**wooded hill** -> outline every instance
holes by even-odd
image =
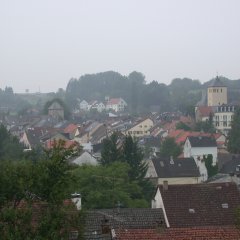
[[[105,101],[104,100],[106,96],[113,97],[121,97],[128,102],[130,112],[135,113],[151,111],[174,111],[179,110],[185,113],[193,113],[193,108],[202,97],[202,93],[213,80],[212,79],[202,85],[200,81],[187,78],[182,79],[178,78],[172,80],[171,84],[168,85],[155,81],[148,83],[145,82],[145,77],[142,73],[136,72],[131,72],[128,76],[124,76],[116,72],[110,71],[101,73],[84,75],[77,79],[71,79],[68,84],[66,90],[66,100],[69,106],[72,107],[76,106],[77,102],[77,98],[81,100],[85,99],[86,101],[95,100]],[[230,97],[229,101],[239,101],[240,99],[239,95],[240,91],[240,80],[230,80],[224,77],[219,77],[228,88]]]

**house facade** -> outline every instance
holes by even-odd
[[[150,134],[150,130],[154,125],[154,123],[152,119],[148,118],[145,119],[137,123],[125,131],[125,135],[131,135],[133,137],[138,137],[149,136]]]
[[[88,111],[89,105],[88,107],[88,102],[86,100],[82,100],[79,105],[80,109],[86,111]]]
[[[124,111],[127,106],[127,103],[121,98],[113,98],[109,99],[109,100],[106,105],[106,110],[112,110],[116,112],[120,112]]]
[[[166,181],[168,181],[168,184],[195,184],[200,183],[202,179],[201,178],[199,170],[193,158],[176,158],[178,159],[159,157],[148,161],[148,169],[146,174],[146,178],[147,178],[157,185],[161,185]]]
[[[213,123],[216,128],[226,135],[227,135],[231,128],[231,122],[232,122],[235,109],[235,106],[231,105],[223,105],[217,107],[213,117]]]
[[[185,142],[183,151],[185,159],[186,158],[193,157],[199,169],[201,175],[202,181],[206,181],[208,178],[207,170],[205,164],[203,160],[204,156],[211,155],[212,155],[213,159],[213,165],[217,165],[217,144],[215,139],[210,137],[204,136],[199,136],[197,137],[191,136],[187,138]]]

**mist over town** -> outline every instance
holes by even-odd
[[[148,239],[175,240],[240,240],[240,80],[239,64],[240,18],[239,11],[240,3],[236,0],[192,1],[188,0],[154,1],[137,0],[127,1],[94,0],[88,1],[29,1],[2,0],[0,4],[0,26],[1,30],[0,53],[0,239],[38,240],[81,239],[144,240]]]

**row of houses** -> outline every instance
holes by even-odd
[[[240,173],[240,156],[231,155],[225,151],[225,136],[219,133],[215,134],[177,130],[175,125],[180,121],[191,125],[190,119],[184,117],[168,122],[161,120],[157,114],[140,118],[126,117],[110,117],[103,122],[99,122],[94,120],[81,122],[68,121],[54,122],[48,117],[34,120],[30,123],[25,120],[17,125],[22,127],[17,130],[14,125],[8,127],[11,132],[15,128],[15,134],[19,136],[28,151],[39,145],[50,147],[54,140],[63,139],[66,143],[66,147],[76,142],[83,146],[84,150],[80,156],[70,160],[71,163],[80,165],[85,164],[97,165],[99,160],[103,140],[117,130],[120,139],[127,135],[131,135],[137,139],[140,147],[149,145],[153,150],[153,155],[145,159],[149,167],[146,177],[155,183],[156,189],[154,196],[151,202],[151,208],[138,209],[134,208],[125,209],[118,206],[113,209],[98,209],[87,211],[84,232],[85,239],[156,239],[177,240],[184,239],[188,240],[199,239],[203,240],[220,239],[240,239],[240,232],[236,225],[236,210],[239,206],[240,198],[238,186]],[[160,143],[167,137],[173,137],[177,143],[183,147],[183,152],[178,158],[164,157],[158,154]],[[214,164],[219,166],[219,175],[209,179],[203,159],[208,155],[212,155]],[[82,200],[72,199],[79,205]],[[70,239],[74,239],[72,234]]]
[[[108,99],[104,102],[99,101],[95,100],[88,102],[86,100],[82,100],[82,101],[78,99],[79,105],[79,109],[85,111],[95,110],[98,112],[109,111],[111,110],[115,112],[122,112],[126,109],[127,105],[127,103],[121,98],[111,98],[109,99]]]

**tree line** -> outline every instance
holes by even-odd
[[[174,79],[170,85],[168,85],[154,81],[146,84],[145,77],[142,73],[134,71],[127,76],[124,76],[116,72],[110,71],[106,72],[93,74],[87,74],[82,76],[78,79],[71,79],[68,84],[66,90],[66,102],[72,107],[76,106],[77,102],[77,98],[89,101],[94,99],[103,101],[106,96],[113,97],[121,97],[128,103],[129,109],[132,113],[137,113],[147,111],[150,109],[161,111],[179,110],[186,111],[193,111],[190,107],[195,105],[201,98],[201,84],[198,80],[194,80],[186,78],[182,79]]]

